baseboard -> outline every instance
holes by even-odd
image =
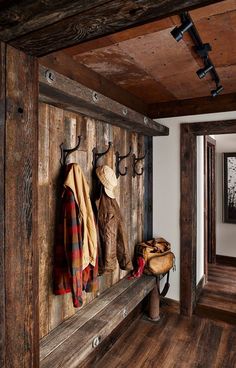
[[[160,307],[161,311],[165,311],[177,313],[179,314],[180,312],[180,302],[169,298],[163,297],[165,298],[161,298],[160,305]]]
[[[205,284],[205,276],[204,274],[198,283],[196,287],[196,302],[198,301],[203,288]]]
[[[216,255],[216,263],[219,264],[226,265],[234,267],[236,267],[236,257],[225,256],[221,255]]]

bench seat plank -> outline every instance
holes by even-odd
[[[41,368],[70,368],[77,367],[94,349],[92,344],[95,337],[99,337],[101,343],[124,319],[145,297],[156,285],[156,281],[155,277],[149,276],[143,276],[139,279],[128,280],[127,278],[123,279],[113,286],[84,308],[80,310],[77,314],[63,323],[42,340],[41,348]]]

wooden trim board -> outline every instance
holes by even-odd
[[[233,267],[236,267],[236,257],[233,257],[221,255],[216,255],[216,263],[219,264],[225,265]]]
[[[114,125],[149,136],[158,135],[168,135],[170,130],[166,127],[139,113],[103,95],[84,86],[79,83],[56,72],[41,66],[39,73],[39,96],[40,102],[48,103],[66,110],[77,112]],[[46,77],[51,75],[51,79]]]

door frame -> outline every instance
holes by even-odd
[[[209,136],[204,136],[204,268],[205,282],[207,281],[208,269],[208,263],[216,263],[216,213],[215,209],[216,199],[216,191],[215,168],[215,152],[216,140]],[[213,154],[211,158],[209,164],[208,155],[208,147],[212,148]],[[209,220],[211,223],[211,237],[209,242]],[[210,200],[211,205],[209,208],[209,197],[211,197]],[[208,169],[210,163],[211,170]],[[209,258],[209,252],[210,254],[210,261]],[[209,211],[210,213],[210,219],[209,216]]]
[[[236,120],[221,121],[181,124],[180,129],[180,184],[181,188],[180,223],[180,303],[181,314],[191,316],[196,304],[196,243],[197,221],[197,210],[196,195],[197,191],[196,170],[197,153],[196,146],[196,139],[199,135],[222,134],[229,134],[236,133]]]

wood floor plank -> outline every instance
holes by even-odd
[[[198,301],[195,313],[200,316],[204,316],[209,318],[218,319],[229,323],[236,324],[236,268],[230,266],[214,264],[209,264],[208,282],[204,287]]]
[[[123,335],[93,368],[122,368],[126,367],[133,368],[236,368],[236,331],[234,326],[221,322],[217,322],[195,316],[191,318],[184,317],[172,312],[165,313],[159,323],[154,323],[141,319],[135,321],[127,330]]]

